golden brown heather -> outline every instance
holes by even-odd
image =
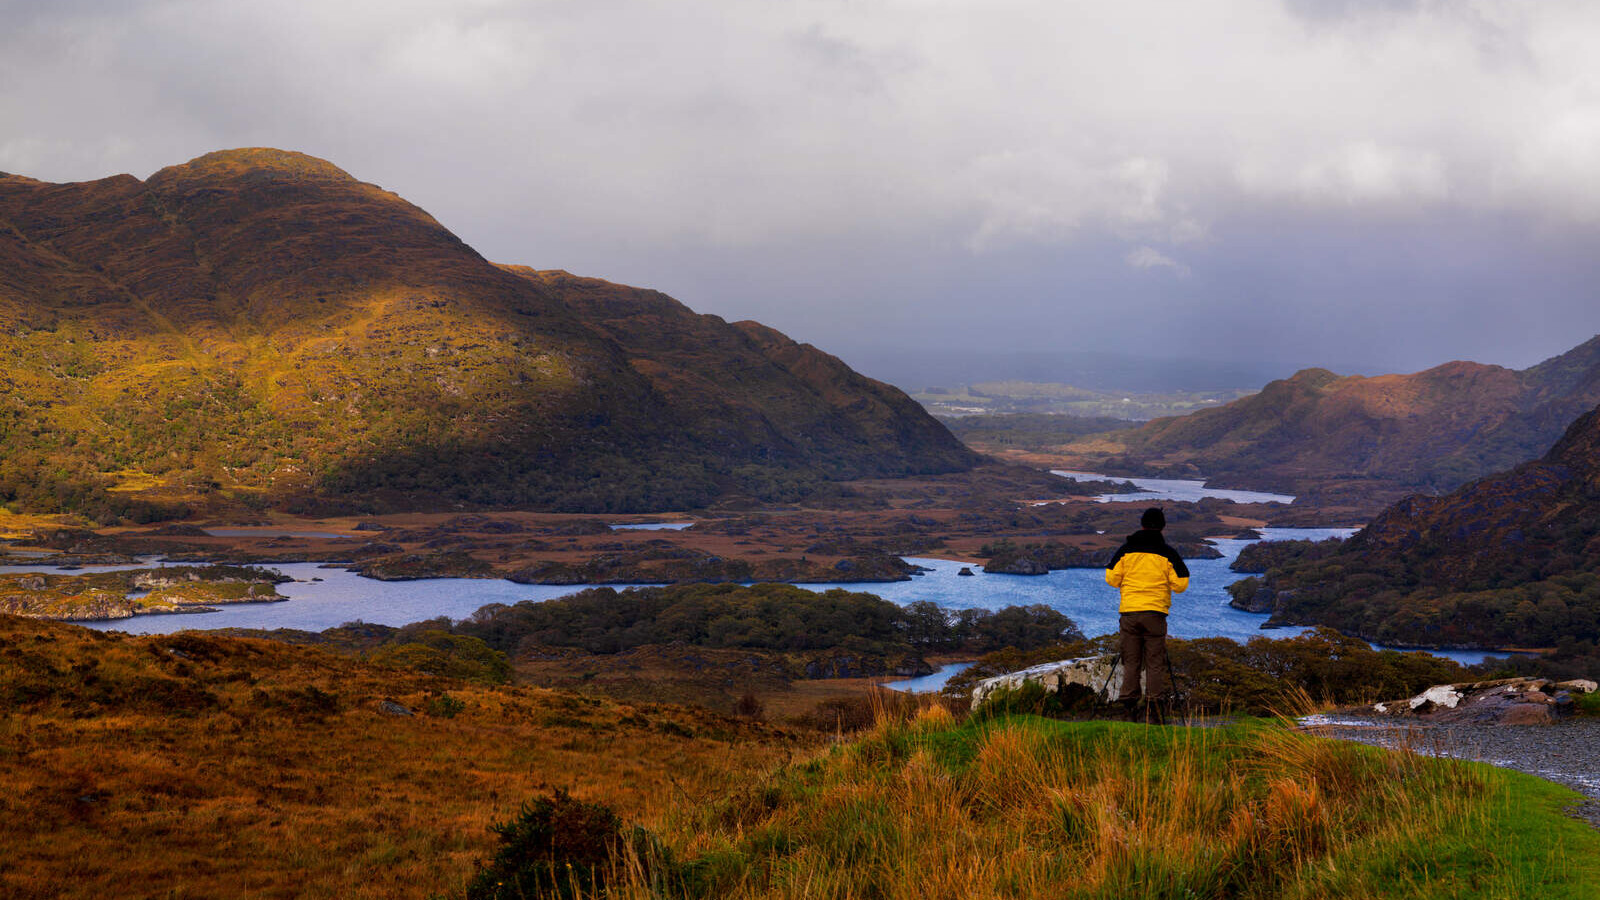
[[[144,639],[0,615],[0,847],[0,894],[9,897],[421,897],[455,888],[493,848],[489,827],[549,785],[570,788],[576,797],[610,803],[629,821],[654,824],[673,801],[711,797],[733,781],[780,762],[794,748],[792,739],[755,725],[678,707],[630,706],[538,689],[484,687],[374,666],[272,642],[185,635]],[[385,699],[404,705],[413,716],[387,715],[379,709]]]
[[[129,175],[68,185],[0,175],[0,423],[0,499],[33,511],[87,510],[110,521],[142,499],[191,504],[339,502],[350,508],[539,507],[592,512],[693,507],[733,492],[775,494],[830,478],[960,470],[976,458],[907,397],[775,332],[698,315],[659,294],[575,279],[532,278],[492,265],[426,213],[395,195],[304,154],[258,148],[217,153],[161,170],[143,183]],[[673,339],[617,325],[631,317],[668,324]],[[587,301],[596,292],[607,295],[604,314]]]

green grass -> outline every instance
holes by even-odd
[[[908,722],[882,722],[867,737],[803,764],[790,766],[720,801],[688,808],[659,835],[670,851],[667,880],[683,896],[858,898],[1072,897],[1095,898],[1589,898],[1600,895],[1600,832],[1561,813],[1580,797],[1540,779],[1490,767],[1321,739],[1266,722],[1211,729],[1061,722],[1022,715],[958,725],[942,710]],[[641,882],[630,896],[647,895]]]
[[[1576,703],[1578,707],[1580,714],[1587,715],[1600,715],[1600,693],[1585,693],[1577,696]]]

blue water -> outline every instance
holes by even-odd
[[[943,665],[930,675],[887,682],[885,686],[897,691],[912,693],[929,693],[936,692],[943,688],[950,678],[971,666],[970,661]]]
[[[608,525],[613,530],[683,530],[692,526],[694,522],[677,522],[673,523],[657,523],[613,524]]]
[[[1087,636],[1114,633],[1118,623],[1118,592],[1104,582],[1104,568],[1056,570],[1040,577],[981,573],[970,577],[957,575],[964,563],[932,558],[907,558],[908,562],[933,570],[908,582],[862,585],[858,584],[804,585],[817,591],[837,587],[855,591],[867,591],[903,605],[923,599],[953,609],[975,608],[998,609],[1011,605],[1045,604],[1068,615]],[[1192,577],[1187,592],[1175,596],[1169,620],[1169,634],[1181,638],[1220,636],[1242,641],[1260,635],[1286,637],[1302,633],[1307,629],[1294,627],[1263,632],[1260,627],[1267,617],[1230,608],[1226,586],[1242,577],[1227,568],[1243,547],[1254,541],[1242,539],[1216,539],[1212,541],[1224,556],[1214,560],[1187,560]],[[1355,529],[1260,528],[1267,540],[1312,539],[1349,536]]]
[[[549,599],[576,592],[571,586],[522,585],[496,579],[432,579],[404,582],[381,582],[311,562],[272,565],[295,581],[278,586],[288,603],[224,605],[215,613],[144,616],[90,625],[94,627],[137,633],[162,633],[195,628],[292,628],[316,631],[354,620],[397,626],[441,615],[461,620],[487,604]],[[818,591],[834,588],[870,592],[902,605],[924,599],[952,609],[976,608],[999,609],[1009,605],[1046,604],[1067,614],[1087,636],[1108,633],[1116,630],[1118,593],[1104,582],[1103,569],[1064,569],[1040,576],[987,574],[965,577],[956,574],[966,563],[932,558],[908,558],[908,562],[931,570],[908,581],[877,584],[822,584],[801,586]],[[1216,560],[1191,560],[1191,588],[1175,600],[1169,628],[1176,637],[1222,636],[1242,640],[1259,634],[1265,616],[1231,609],[1225,586],[1240,577],[1226,566],[1250,540],[1220,539],[1214,541],[1224,557]],[[1268,529],[1261,530],[1267,539],[1322,538],[1351,534],[1351,529]],[[4,566],[4,571],[51,571],[47,565]],[[1283,628],[1270,633],[1285,636],[1302,632],[1300,628]]]
[[[1251,491],[1207,488],[1205,481],[1149,478],[1124,478],[1099,474],[1064,470],[1050,470],[1053,474],[1076,481],[1097,481],[1130,482],[1142,490],[1137,492],[1098,495],[1095,499],[1099,502],[1194,502],[1208,497],[1229,500],[1240,503],[1271,502],[1290,504],[1296,499],[1291,495]]]
[[[466,618],[489,603],[511,604],[524,600],[542,601],[575,593],[580,587],[547,585],[525,585],[499,579],[429,579],[399,582],[383,582],[365,578],[343,569],[325,568],[316,563],[289,563],[270,566],[297,581],[278,585],[278,591],[289,599],[285,602],[224,605],[209,613],[140,616],[129,619],[82,623],[88,627],[137,634],[163,634],[188,629],[236,628],[323,630],[355,620],[393,626],[444,616],[457,620]],[[11,566],[3,571],[55,571],[46,567]]]
[[[88,627],[139,634],[169,633],[187,629],[236,628],[324,630],[355,620],[394,626],[442,616],[463,620],[486,604],[546,600],[576,592],[572,586],[523,585],[496,579],[432,579],[403,582],[381,582],[315,563],[289,563],[270,566],[296,581],[277,586],[288,602],[225,605],[210,613],[142,616],[105,622],[85,623]],[[1064,612],[1089,637],[1116,631],[1118,593],[1105,583],[1103,569],[1065,569],[1035,577],[981,573],[968,577],[956,574],[966,563],[930,558],[908,558],[909,562],[931,570],[908,581],[877,584],[825,584],[801,586],[816,591],[833,588],[869,592],[903,605],[923,599],[953,609],[1043,604]],[[1168,627],[1172,636],[1183,638],[1218,636],[1243,641],[1255,636],[1284,637],[1303,633],[1306,628],[1292,627],[1262,631],[1266,616],[1229,608],[1226,586],[1241,577],[1226,567],[1251,540],[1213,539],[1223,558],[1212,560],[1190,560],[1191,581],[1188,591],[1175,597]],[[1260,528],[1267,540],[1321,539],[1348,536],[1355,529]],[[1433,651],[1463,662],[1476,662],[1488,655],[1480,651]],[[3,572],[62,571],[44,564],[1,566]],[[134,567],[86,567],[83,571]]]
[[[219,537],[280,537],[353,539],[355,535],[324,531],[311,531],[269,528],[242,528],[216,528],[204,529],[208,535]]]

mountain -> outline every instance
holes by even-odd
[[[1570,351],[1524,371],[1458,361],[1409,375],[1340,376],[1323,369],[1308,369],[1267,385],[1261,392],[1223,406],[1182,416],[1154,420],[1138,428],[1099,437],[1095,444],[1069,448],[1083,451],[1114,468],[1199,473],[1221,484],[1289,492],[1316,491],[1319,480],[1355,478],[1411,489],[1444,490],[1540,456],[1578,415],[1600,402],[1600,336]]]
[[[1581,416],[1541,459],[1474,482],[1442,497],[1414,496],[1386,510],[1333,554],[1319,554],[1269,570],[1264,577],[1234,588],[1236,603],[1272,610],[1274,624],[1330,624],[1347,632],[1383,642],[1426,645],[1531,646],[1561,649],[1565,654],[1593,654],[1600,639],[1600,407]]]
[[[225,502],[298,509],[330,506],[377,510],[465,505],[604,511],[683,508],[737,495],[793,500],[832,479],[962,470],[977,459],[899,390],[856,374],[837,359],[759,325],[699,315],[658,293],[489,263],[417,206],[305,154],[258,148],[208,154],[141,180],[126,175],[70,185],[0,174],[0,380],[0,500],[35,511],[76,510],[103,518],[162,516],[161,505]]]

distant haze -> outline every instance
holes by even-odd
[[[661,289],[701,312],[765,322],[884,379],[930,383],[1129,372],[1159,379],[1263,381],[1314,364],[1345,372],[1413,371],[1458,358],[1523,368],[1600,333],[1600,5],[1572,0],[1211,0],[1096,3],[1041,0],[797,0],[793,2],[420,0],[344,1],[0,0],[0,169],[55,182],[138,175],[223,147],[274,146],[317,154],[422,206],[487,257]]]

